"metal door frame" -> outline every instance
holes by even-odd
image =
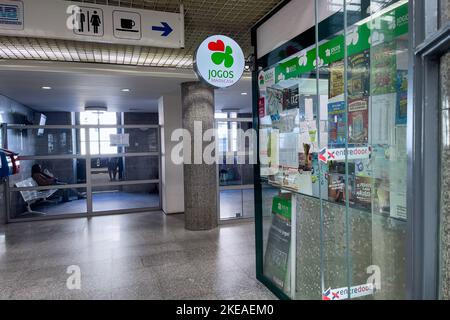
[[[48,216],[25,218],[11,218],[11,193],[15,192],[35,190],[39,191],[46,190],[55,189],[55,186],[25,188],[11,187],[9,177],[5,185],[6,213],[6,223],[48,220],[71,218],[88,218],[97,216],[121,214],[155,211],[160,211],[162,207],[161,153],[161,134],[159,125],[43,125],[45,126],[33,125],[1,124],[1,127],[3,140],[2,143],[5,148],[8,148],[8,130],[43,129],[45,130],[58,129],[68,130],[85,129],[86,151],[86,155],[76,154],[36,155],[25,155],[20,157],[21,160],[56,160],[81,159],[86,161],[86,182],[79,184],[69,184],[61,186],[56,189],[72,189],[81,188],[86,189],[86,197],[87,208],[86,212],[67,214],[62,213]],[[157,133],[157,151],[151,152],[129,153],[123,152],[115,154],[90,155],[90,142],[89,129],[103,129],[101,128],[130,129],[155,129]],[[96,158],[123,157],[125,158],[138,157],[145,156],[158,157],[158,179],[146,180],[136,180],[105,183],[93,184],[91,178],[91,159]],[[141,208],[105,211],[94,211],[93,206],[92,189],[96,187],[107,186],[142,185],[145,184],[158,184],[159,202],[158,207]]]

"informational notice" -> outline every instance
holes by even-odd
[[[277,286],[283,291],[287,291],[289,286],[288,277],[288,266],[291,237],[291,199],[279,196],[275,196],[273,200],[272,212],[273,214],[272,224],[269,233],[264,264],[264,274]]]

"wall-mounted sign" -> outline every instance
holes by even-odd
[[[8,30],[23,30],[24,15],[23,17],[24,11],[24,7],[22,1],[12,1],[9,0],[5,1],[0,1],[0,28]]]
[[[60,0],[0,0],[0,35],[72,40],[95,42],[124,44],[171,48],[184,48],[184,14],[154,11],[102,5],[91,3],[72,2]]]
[[[216,35],[208,38],[201,43],[195,55],[195,70],[200,79],[217,88],[225,88],[233,85],[240,80],[243,74],[245,66],[245,58],[241,47],[232,39],[228,37],[220,35]]]

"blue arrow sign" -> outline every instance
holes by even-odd
[[[164,32],[160,35],[163,37],[166,37],[170,35],[171,34],[173,30],[168,23],[164,22],[161,22],[162,26],[152,26],[152,30],[155,31]]]

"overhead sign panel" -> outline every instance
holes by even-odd
[[[173,13],[127,8],[58,0],[0,0],[0,35],[72,40],[94,42],[111,43],[171,48],[184,48],[184,13]]]

